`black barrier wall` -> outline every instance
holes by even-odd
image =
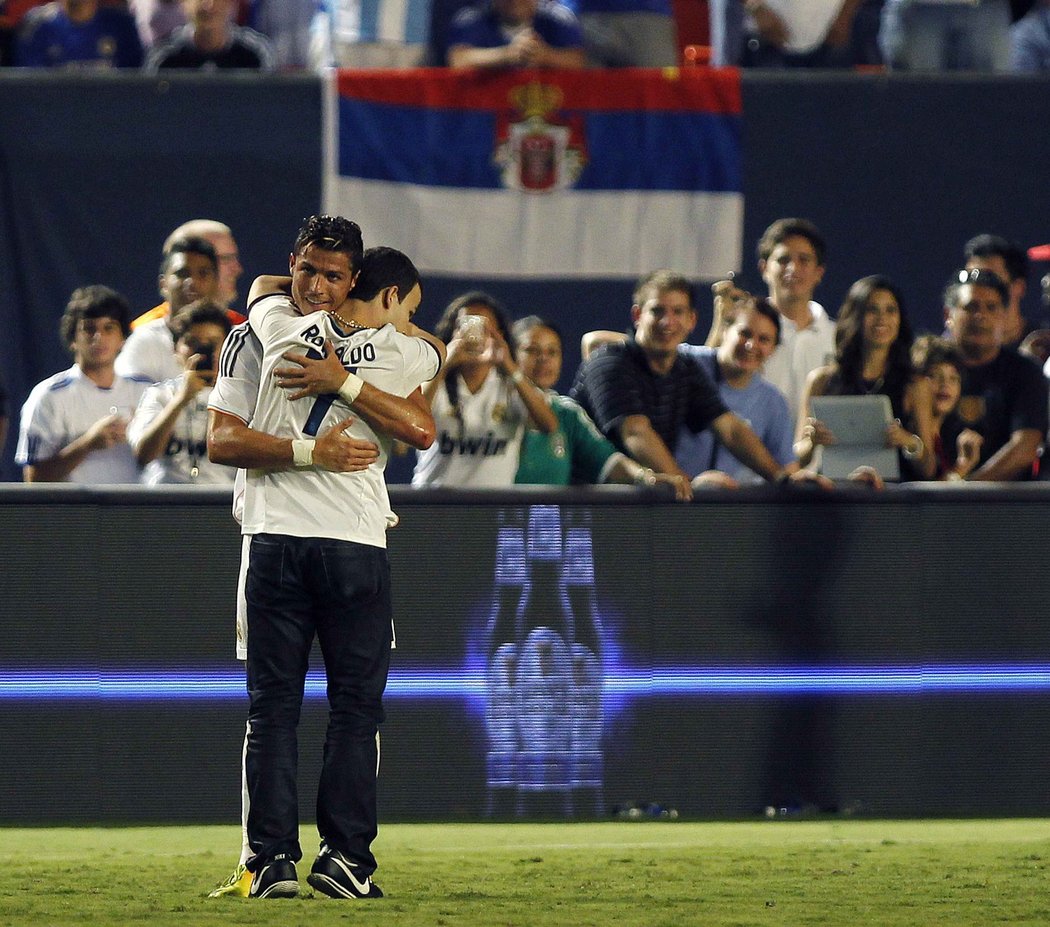
[[[160,245],[173,227],[194,215],[218,218],[232,226],[242,251],[244,293],[254,275],[281,271],[300,219],[321,207],[321,84],[316,78],[200,75],[145,76],[44,74],[8,70],[0,75],[0,327],[0,371],[15,416],[33,384],[70,364],[57,335],[57,320],[73,287],[103,282],[125,293],[140,312],[155,305]],[[827,276],[815,295],[834,314],[854,279],[882,272],[900,283],[915,330],[941,330],[940,291],[968,238],[980,231],[997,232],[1027,246],[1050,241],[1046,197],[1050,144],[1050,82],[1045,76],[764,74],[746,71],[743,75],[744,281],[761,290],[754,264],[754,243],[767,224],[779,216],[806,215],[821,227],[829,241]],[[431,326],[450,297],[480,285],[504,300],[515,317],[536,312],[553,318],[565,332],[564,391],[579,361],[578,338],[589,329],[627,326],[632,280],[587,281],[464,279],[427,276],[420,322]],[[1044,266],[1031,274],[1025,314],[1043,322],[1037,283]],[[13,479],[14,427],[0,459],[0,478]],[[701,293],[701,320],[693,340],[701,343],[709,323],[709,298]],[[682,235],[704,235],[705,229],[682,229]],[[408,478],[402,465],[393,475]]]
[[[1050,813],[1050,625],[1045,614],[1050,582],[1035,549],[1050,515],[1050,491],[1033,485],[1020,491],[905,489],[880,494],[784,495],[766,489],[709,497],[690,506],[668,505],[627,491],[461,495],[403,491],[393,499],[402,523],[390,536],[398,635],[383,731],[382,812],[386,819],[485,818],[488,814],[592,817],[630,800],[655,801],[689,816],[736,817],[797,808],[881,815],[1041,815]],[[233,610],[239,543],[225,496],[194,491],[65,492],[16,487],[0,493],[0,527],[9,543],[0,611],[0,822],[238,820],[240,755],[246,705],[242,668],[234,658]],[[319,660],[314,660],[300,730],[302,816],[310,821],[326,717]]]

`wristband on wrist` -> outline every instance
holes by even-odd
[[[313,453],[315,441],[311,439],[292,439],[293,464],[298,468],[304,468],[312,466],[313,462]]]
[[[365,381],[358,376],[352,373],[348,373],[346,379],[340,387],[337,394],[349,404],[352,404],[357,398],[363,387]]]
[[[511,374],[509,378],[514,385],[518,385],[526,378],[520,367]]]

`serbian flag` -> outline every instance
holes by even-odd
[[[324,199],[326,211],[354,219],[361,225],[367,245],[389,245],[407,252],[421,270],[453,276],[631,278],[664,266],[697,278],[714,279],[740,267],[743,218],[741,175],[741,97],[738,71],[697,69],[459,73],[444,69],[338,72],[332,84]]]

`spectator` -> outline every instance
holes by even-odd
[[[598,67],[673,67],[679,64],[677,32],[670,0],[577,0],[574,9],[582,26],[589,64]]]
[[[437,429],[437,439],[427,450],[420,452],[411,482],[415,486],[510,486],[514,481],[526,421],[531,419],[539,430],[550,435],[559,424],[542,391],[532,384],[518,366],[509,347],[511,335],[505,311],[493,297],[474,290],[455,299],[445,310],[434,332],[448,347],[446,361],[437,377],[424,385],[424,396],[430,404]]]
[[[851,66],[851,41],[854,20],[862,0],[819,0],[802,4],[794,0],[745,0],[744,5],[749,15],[748,33],[741,61],[744,66],[762,68],[822,68]]]
[[[232,69],[245,69],[269,72],[275,69],[275,55],[269,40],[252,29],[234,24],[233,19],[236,7],[234,0],[182,0],[188,22],[163,43],[152,48],[147,56],[144,68],[146,72],[154,74],[163,69],[192,69],[209,71]]]
[[[217,376],[219,352],[231,326],[226,312],[214,301],[200,300],[184,308],[172,321],[176,355],[185,370],[179,377],[149,386],[142,398],[127,431],[138,464],[144,468],[141,481],[146,484],[187,483],[233,485],[235,468],[209,462],[207,451],[208,403]]]
[[[818,229],[806,219],[786,218],[777,220],[766,229],[758,243],[758,267],[769,293],[769,300],[781,317],[780,343],[765,367],[764,376],[785,395],[794,421],[797,417],[806,380],[811,371],[830,362],[834,355],[835,325],[820,304],[811,299],[825,272],[826,244]]]
[[[215,299],[218,283],[218,265],[215,250],[204,238],[190,237],[175,241],[162,261],[159,278],[159,292],[169,305],[168,314],[141,325],[131,334],[117,360],[116,371],[126,376],[136,375],[146,377],[149,383],[157,383],[180,376],[184,370],[175,355],[175,339],[172,326],[174,319],[182,309],[197,299]]]
[[[582,30],[571,10],[554,0],[486,0],[482,4],[461,10],[454,19],[449,30],[448,64],[454,68],[482,68],[527,67],[572,69],[585,66]]]
[[[227,307],[232,326],[245,321],[244,316],[232,308],[238,297],[237,284],[244,269],[240,262],[239,250],[230,228],[222,222],[210,219],[193,219],[182,224],[170,233],[164,243],[162,252],[165,256],[170,253],[175,242],[187,238],[197,237],[205,239],[215,249],[218,266],[218,286],[214,299]],[[170,308],[165,299],[154,308],[134,319],[131,324],[132,331],[149,321],[167,316]]]
[[[432,66],[446,65],[447,42],[443,39],[454,13],[469,4],[469,0],[450,0],[446,9],[440,0],[383,0],[371,4],[360,0],[333,0],[331,7],[331,38],[332,52],[336,66],[355,68],[405,68],[419,66],[423,58],[425,45],[429,41],[435,49],[435,56],[425,63]]]
[[[695,359],[681,355],[679,349],[697,323],[690,283],[683,277],[665,269],[644,276],[636,286],[631,313],[634,332],[624,344],[608,344],[581,364],[571,393],[612,443],[648,468],[675,477],[678,493],[691,494],[690,478],[674,458],[678,436],[683,426],[696,433],[710,427],[731,453],[766,480],[787,480],[790,468],[780,466],[744,421],[726,409],[716,389]]]
[[[126,439],[126,425],[147,384],[142,378],[126,378],[115,372],[114,362],[129,331],[129,307],[123,296],[106,286],[92,285],[74,290],[60,322],[61,337],[75,360],[73,366],[36,384],[22,409],[20,433],[15,461],[22,466],[25,482],[136,483],[140,474]]]
[[[1026,15],[1012,26],[1010,32],[1010,69],[1016,72],[1027,73],[1050,73],[1050,0],[1037,0]]]
[[[932,392],[932,420],[937,479],[952,481],[964,479],[978,465],[983,439],[978,432],[961,427],[958,421],[957,408],[961,394],[964,365],[958,349],[951,342],[933,335],[924,335],[916,339],[912,349],[912,365],[916,372],[930,381]],[[956,447],[946,447],[942,435],[949,431],[958,435]]]
[[[102,7],[97,0],[57,0],[26,12],[17,38],[14,63],[19,67],[104,69],[113,68],[139,68],[143,63],[143,50],[133,18],[124,10]]]
[[[281,71],[300,70],[318,70],[329,65],[331,50],[327,41],[323,41],[329,28],[328,17],[322,10],[322,0],[253,0],[248,25],[269,39],[273,48],[276,68]]]
[[[659,482],[675,483],[672,478],[643,467],[618,451],[597,429],[592,421],[575,401],[555,393],[554,386],[560,378],[562,365],[562,337],[556,326],[533,314],[516,322],[512,330],[517,361],[524,375],[545,393],[558,420],[558,428],[549,435],[527,426],[523,440],[515,483],[526,484],[568,485],[572,483],[621,483],[641,485],[654,485]]]
[[[884,276],[867,276],[853,284],[840,311],[835,334],[836,349],[834,362],[810,373],[798,422],[798,441],[795,446],[801,466],[809,464],[817,447],[835,443],[835,437],[825,424],[810,414],[810,398],[823,395],[887,395],[890,400],[895,420],[887,429],[886,446],[897,448],[902,458],[901,473],[916,479],[931,479],[936,473],[931,387],[929,381],[915,376],[911,362],[912,332],[898,288]]]
[[[959,427],[976,430],[983,438],[980,463],[966,479],[990,481],[1029,480],[1039,448],[1046,436],[1048,412],[1047,381],[1036,363],[1002,344],[1009,293],[1000,278],[989,270],[960,271],[944,292],[947,333],[959,349],[963,359],[962,395],[958,407]],[[944,435],[945,444],[951,448],[959,436],[950,432]]]
[[[1026,292],[1029,263],[1025,251],[1017,245],[998,235],[981,234],[968,241],[964,247],[965,270],[980,269],[989,270],[999,276],[1008,289],[1009,298],[1004,329],[1004,345],[1016,348],[1032,329],[1023,314],[1021,304]]]
[[[879,39],[886,65],[893,70],[926,71],[956,70],[1005,71],[1009,68],[1011,8],[1008,0],[974,0],[970,2],[946,2],[942,0],[886,0],[883,10]]]
[[[128,7],[135,19],[143,47],[149,49],[167,40],[175,31],[187,23],[181,0],[129,0]]]
[[[767,299],[749,299],[731,304],[725,310],[723,331],[717,347],[683,344],[679,350],[686,355],[694,357],[714,383],[725,406],[747,423],[782,467],[788,467],[795,462],[793,447],[794,426],[784,395],[761,376],[764,364],[776,348],[780,333],[780,317]],[[675,457],[684,471],[694,477],[693,485],[723,485],[731,488],[741,484],[761,482],[761,477],[738,460],[718,439],[714,431],[709,429],[695,434],[684,428],[679,436]]]

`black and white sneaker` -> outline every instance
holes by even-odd
[[[254,874],[248,894],[248,898],[292,898],[299,894],[299,885],[295,865],[286,854],[280,854],[262,865]]]
[[[370,877],[353,865],[339,852],[323,846],[306,881],[316,890],[330,897],[339,899],[352,898],[376,898],[383,897],[383,893]]]

